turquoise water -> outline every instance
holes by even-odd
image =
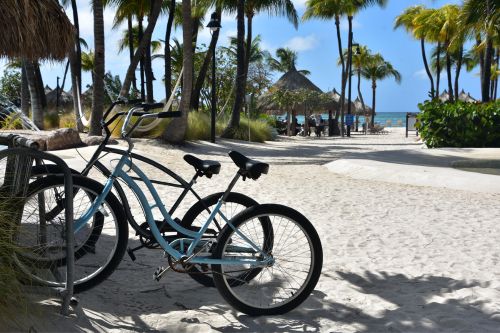
[[[406,127],[406,112],[377,112],[375,119],[375,123],[378,123],[387,127]],[[297,120],[299,124],[304,124],[304,115],[298,115]],[[359,116],[359,123],[360,125],[364,123],[364,116]],[[322,119],[327,120],[328,118],[328,114],[322,114]],[[278,117],[280,118],[282,117],[286,119],[286,114]]]

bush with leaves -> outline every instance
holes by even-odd
[[[450,103],[444,103],[437,101],[429,101],[418,105],[421,111],[418,117],[417,127],[422,138],[429,148],[445,147],[500,147],[500,101],[481,104],[475,104],[462,102]]]
[[[0,94],[9,100],[17,105],[20,105],[21,93],[21,72],[17,70],[10,69],[6,69],[3,74],[3,75],[0,79]]]

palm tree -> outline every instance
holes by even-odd
[[[356,52],[353,53],[352,60],[353,67],[357,74],[357,80],[358,78],[357,87],[358,95],[360,99],[362,105],[363,111],[366,110],[364,101],[361,90],[361,74],[362,68],[368,64],[371,60],[373,56],[371,54],[370,50],[365,46],[361,45],[356,48]],[[344,57],[348,57],[348,50],[344,50]],[[341,60],[339,58],[338,62],[339,64]]]
[[[347,81],[347,73],[346,68],[349,68],[349,64],[346,63],[342,53],[343,49],[341,40],[340,25],[340,17],[347,16],[349,25],[348,40],[348,49],[352,51],[352,22],[355,14],[363,9],[374,5],[383,6],[387,3],[387,0],[308,0],[306,3],[307,7],[303,17],[304,21],[312,18],[327,19],[335,19],[339,56],[341,60],[342,69],[341,78],[342,85],[341,90],[341,114],[337,113],[333,124],[330,118],[329,123],[333,128],[337,128],[339,116],[341,119],[341,128],[343,128],[344,118],[345,92]],[[341,135],[344,136],[343,130]]]
[[[491,98],[490,93],[490,89],[493,58],[494,51],[493,47],[495,35],[500,35],[500,3],[496,0],[465,0],[462,9],[461,18],[460,22],[464,26],[475,32],[477,37],[478,45],[483,45],[480,56],[481,76],[481,80],[482,102],[488,102]],[[484,41],[481,41],[482,36],[484,36]]]
[[[92,72],[93,91],[92,104],[92,109],[90,122],[89,135],[99,136],[102,135],[101,123],[104,107],[104,83],[103,79],[105,74],[105,47],[104,28],[103,5],[102,0],[93,0],[92,5],[94,20],[94,45],[95,49],[94,56],[94,68]]]
[[[36,83],[35,68],[33,61],[27,60],[23,60],[23,66],[25,70],[28,87],[30,93],[31,101],[32,115],[33,121],[40,130],[44,128],[43,118],[44,114],[44,108],[41,102],[41,98],[39,90]]]
[[[162,136],[166,140],[170,142],[177,143],[184,141],[187,125],[188,113],[190,108],[190,104],[193,85],[194,50],[192,46],[193,36],[193,20],[191,10],[191,0],[182,0],[182,7],[183,55],[183,66],[184,70],[181,103],[180,109],[181,107],[182,116],[179,118],[175,118],[170,122]]]
[[[138,47],[135,53],[124,80],[122,88],[120,92],[120,96],[128,96],[132,80],[134,77],[134,73],[136,68],[142,57],[145,53],[146,48],[149,47],[153,30],[155,26],[162,7],[162,0],[152,0],[152,9],[149,15],[148,24],[139,43]]]
[[[239,127],[240,119],[240,112],[244,103],[246,79],[245,74],[245,51],[244,47],[245,39],[245,24],[244,20],[245,14],[245,0],[237,0],[237,62],[236,91],[235,99],[230,120],[227,126],[224,130],[221,136],[231,138],[235,130]]]
[[[168,12],[169,14],[165,34],[164,47],[164,51],[165,59],[164,57],[165,79],[165,84],[166,100],[170,99],[170,95],[172,92],[172,73],[170,53],[171,53],[170,46],[170,41],[175,14],[176,0],[170,0],[169,5]]]
[[[297,52],[292,50],[288,48],[280,48],[276,50],[276,55],[278,59],[273,58],[269,55],[267,59],[268,64],[271,69],[272,70],[280,72],[285,73],[291,70],[297,70],[296,67],[298,56]],[[298,70],[301,74],[306,75],[310,75],[310,71],[306,70]]]
[[[444,19],[438,9],[423,9],[415,17],[413,21],[414,26],[414,34],[420,36],[425,36],[426,40],[433,43],[437,43],[437,47],[436,70],[436,92],[435,97],[439,96],[440,92],[441,61],[440,57],[442,53],[442,39],[440,35],[441,28],[443,27],[443,23]]]
[[[372,81],[372,89],[373,93],[372,98],[372,112],[370,126],[373,127],[376,108],[376,95],[377,81],[385,79],[389,77],[394,77],[397,83],[401,83],[401,75],[389,62],[385,61],[381,54],[376,54],[369,58],[371,58],[361,71],[362,76]]]
[[[433,76],[430,69],[427,59],[425,48],[425,35],[421,30],[418,35],[416,29],[415,18],[426,8],[420,4],[419,6],[413,6],[406,9],[402,14],[397,17],[395,22],[394,29],[402,27],[408,32],[412,34],[414,38],[419,39],[421,46],[421,51],[425,69],[431,85],[430,95],[432,99],[436,97],[436,95]]]

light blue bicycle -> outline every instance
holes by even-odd
[[[323,257],[320,239],[312,224],[301,214],[292,208],[275,204],[266,204],[249,207],[229,220],[220,210],[239,178],[256,180],[269,169],[268,164],[250,159],[234,150],[228,154],[239,169],[203,226],[195,231],[184,228],[172,218],[149,178],[133,161],[129,155],[134,147],[129,135],[143,119],[172,116],[172,112],[149,113],[131,108],[122,126],[122,137],[129,145],[127,153],[122,155],[104,186],[89,178],[74,176],[75,253],[79,253],[81,247],[92,247],[76,256],[75,285],[93,286],[107,278],[116,268],[124,255],[128,239],[128,228],[124,212],[112,190],[114,182],[120,179],[126,183],[137,197],[152,234],[165,253],[166,263],[154,272],[154,277],[158,282],[169,269],[179,272],[188,272],[190,267],[211,267],[215,284],[224,299],[238,310],[250,315],[273,315],[286,313],[305,301],[316,285],[321,273]],[[65,265],[63,254],[65,250],[60,228],[51,229],[51,223],[60,222],[64,213],[50,217],[51,221],[38,221],[39,216],[46,216],[44,211],[64,201],[63,180],[57,176],[48,176],[31,185],[31,195],[26,202],[23,221],[33,220],[33,228],[38,228],[36,233],[20,233],[18,244],[37,244],[37,240],[31,239],[33,234],[39,235],[43,225],[44,247],[26,246],[31,252],[21,260],[24,270],[40,282],[54,286],[64,285],[64,276],[58,273]],[[162,226],[155,222],[153,210],[159,210],[164,219],[177,233],[173,238],[161,233]],[[206,236],[206,232],[216,216],[226,224],[216,238]],[[140,177],[148,191],[143,191],[130,174]],[[128,130],[132,117],[138,117],[137,122]],[[21,230],[30,230],[28,224]]]

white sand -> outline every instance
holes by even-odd
[[[322,276],[314,292],[302,306],[284,316],[252,318],[235,311],[219,296],[216,290],[202,287],[185,275],[171,272],[159,283],[153,281],[152,274],[157,266],[166,264],[160,251],[144,250],[137,252],[137,261],[132,262],[126,254],[118,270],[106,281],[94,289],[79,295],[80,304],[69,319],[52,314],[58,310],[52,305],[46,305],[45,323],[24,321],[25,328],[32,326],[39,331],[90,331],[235,332],[377,332],[381,331],[400,332],[444,331],[483,332],[500,331],[500,204],[500,176],[485,176],[492,191],[477,191],[464,184],[449,187],[447,174],[457,181],[478,175],[449,169],[449,162],[455,159],[493,157],[498,150],[456,150],[428,163],[415,163],[414,154],[437,154],[421,147],[414,136],[405,139],[402,131],[397,130],[387,135],[355,135],[351,138],[294,138],[261,144],[227,141],[191,143],[179,148],[163,147],[152,141],[137,142],[137,150],[158,159],[186,178],[192,174],[191,168],[182,159],[182,154],[191,153],[201,157],[219,160],[223,163],[221,174],[211,180],[201,179],[195,188],[204,194],[223,190],[236,169],[225,153],[231,148],[271,164],[270,172],[257,181],[240,182],[235,190],[249,195],[261,202],[276,202],[291,206],[305,214],[319,231],[324,249],[324,264]],[[324,165],[343,157],[361,169],[355,174]],[[383,160],[384,154],[369,163],[370,157],[383,151],[394,151],[387,156],[406,156],[406,161]],[[419,169],[431,182],[405,182],[406,174],[418,179]],[[371,167],[370,178],[359,174]],[[131,232],[130,245],[139,244]],[[74,153],[60,152],[60,156],[71,157]],[[173,196],[163,190],[164,195],[169,199]],[[362,163],[353,162],[355,154]]]

